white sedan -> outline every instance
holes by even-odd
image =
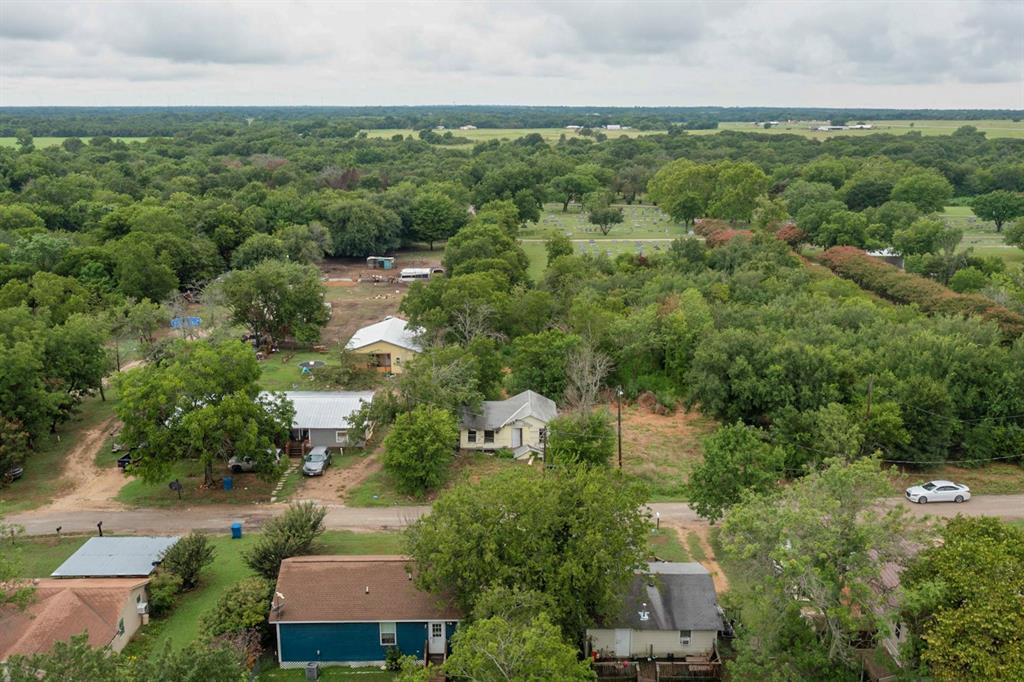
[[[906,489],[906,498],[911,502],[922,504],[930,502],[952,502],[961,503],[971,498],[970,490],[967,486],[944,480],[936,480],[920,485],[911,487]]]

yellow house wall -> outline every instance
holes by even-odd
[[[649,655],[653,645],[653,655],[658,658],[665,658],[670,653],[677,657],[689,655],[703,655],[713,650],[718,633],[714,631],[692,631],[689,646],[682,646],[679,641],[679,631],[665,631],[631,630],[630,657],[641,657]],[[588,629],[588,634],[591,639],[593,649],[599,652],[603,658],[612,658],[616,657],[615,646],[615,629]]]
[[[463,426],[460,430],[460,445],[461,449],[480,450],[496,450],[504,448],[512,449],[513,428],[523,428],[522,441],[523,445],[530,445],[541,448],[540,429],[546,428],[546,423],[533,417],[527,417],[526,419],[515,421],[495,432],[494,443],[483,443],[483,430],[478,430],[475,443],[468,442],[468,429]]]
[[[364,355],[379,354],[390,354],[392,359],[392,366],[391,370],[393,374],[400,374],[404,371],[404,366],[418,354],[414,351],[404,348],[383,341],[379,341],[358,349],[352,352]]]
[[[142,624],[142,616],[138,613],[137,604],[140,597],[142,602],[148,602],[145,584],[133,590],[130,597],[123,606],[119,618],[124,620],[124,633],[120,635],[115,635],[110,644],[111,649],[115,652],[121,652]]]

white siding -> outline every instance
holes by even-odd
[[[676,657],[707,654],[713,650],[717,637],[717,631],[692,631],[689,646],[680,645],[679,631],[631,630],[631,657],[641,657],[651,655],[652,647],[654,657],[665,658],[670,653]],[[587,633],[591,640],[593,649],[598,652],[602,658],[615,658],[615,629],[588,629]]]

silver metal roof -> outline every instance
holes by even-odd
[[[417,338],[421,330],[409,326],[405,320],[397,317],[389,316],[381,321],[365,327],[359,328],[345,346],[350,350],[355,350],[377,342],[383,341],[399,347],[418,352],[422,352],[422,347]]]
[[[557,409],[554,401],[530,390],[528,390],[502,401],[483,401],[479,414],[475,414],[463,409],[462,414],[463,427],[480,430],[497,430],[510,423],[531,416],[546,423],[557,416]]]
[[[108,537],[91,538],[52,573],[51,577],[123,577],[148,576],[153,571],[163,552],[178,542],[179,536],[169,537],[162,536],[152,537]]]
[[[374,391],[288,391],[283,395],[293,403],[295,410],[295,416],[293,420],[293,428],[304,429],[346,429],[350,427],[350,418],[360,407],[363,403],[368,403],[373,399]],[[260,396],[270,397],[270,393],[264,393]]]

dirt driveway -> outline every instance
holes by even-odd
[[[348,466],[332,466],[328,468],[324,475],[316,477],[304,477],[302,482],[294,497],[303,500],[314,500],[321,503],[336,504],[343,502],[349,490],[359,484],[382,467],[378,453],[374,452],[368,455],[359,457],[357,461]]]
[[[45,511],[73,511],[81,509],[122,509],[123,505],[113,500],[127,480],[118,467],[102,468],[95,464],[96,455],[109,437],[121,424],[115,417],[111,417],[98,426],[82,433],[79,437],[78,441],[65,457],[62,477],[71,483],[65,492],[40,510]]]

